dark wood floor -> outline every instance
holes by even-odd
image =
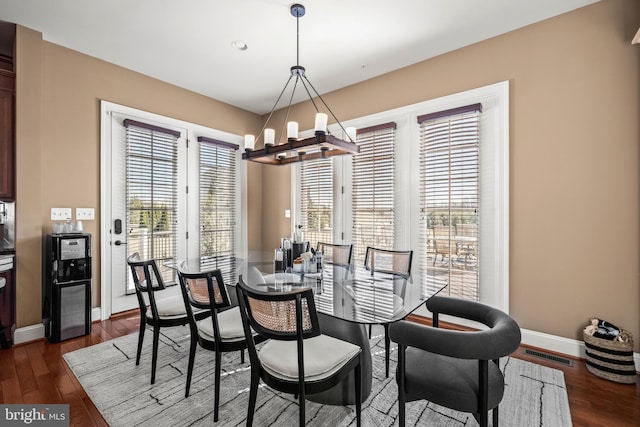
[[[120,316],[111,320],[93,323],[91,335],[55,344],[42,340],[15,346],[8,350],[0,350],[0,403],[20,403],[43,404],[66,403],[70,404],[71,426],[103,426],[107,425],[61,357],[65,353],[131,333],[137,333],[139,321],[138,315],[133,313]],[[567,367],[559,363],[523,354],[523,346],[513,356],[529,361],[562,370],[565,376],[574,426],[604,426],[609,427],[640,426],[640,380],[636,379],[636,385],[617,384],[594,376],[587,371],[583,361],[576,359],[573,367]]]

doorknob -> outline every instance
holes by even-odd
[[[123,242],[119,240],[116,240],[114,243],[116,246],[125,245],[127,244],[127,242]]]

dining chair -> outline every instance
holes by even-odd
[[[191,336],[185,394],[185,398],[189,396],[196,351],[198,345],[207,350],[215,351],[214,380],[214,422],[218,421],[220,392],[222,352],[240,351],[241,357],[241,363],[244,363],[244,350],[247,346],[239,306],[232,306],[231,301],[219,269],[195,273],[190,273],[183,271],[179,268],[178,273],[185,308],[188,317]],[[212,313],[210,317],[197,321],[194,312],[206,310]],[[261,337],[256,337],[255,342],[261,342]]]
[[[152,362],[151,373],[151,384],[155,383],[158,348],[160,329],[164,327],[182,326],[188,324],[189,320],[182,297],[178,295],[172,296],[162,296],[166,287],[162,276],[154,259],[143,260],[137,251],[126,259],[131,270],[140,312],[140,321],[138,343],[136,357],[136,365],[139,365],[146,325],[152,326],[153,330]],[[200,310],[193,315],[199,320],[211,315],[208,310]]]
[[[323,258],[323,262],[331,264],[347,266],[351,265],[352,260],[353,244],[333,244],[322,242],[317,242],[316,251],[322,251]]]
[[[406,420],[406,402],[424,400],[462,412],[472,413],[482,427],[488,426],[488,412],[493,409],[493,427],[498,427],[498,406],[504,394],[504,378],[499,366],[499,358],[509,355],[518,349],[521,339],[520,328],[514,319],[502,311],[475,301],[435,295],[427,301],[426,306],[433,314],[433,328],[405,320],[392,324],[389,331],[392,340],[398,344],[398,359],[397,372],[399,415],[399,426],[404,427]],[[445,314],[482,323],[489,328],[484,330],[462,331],[439,328],[439,314]]]
[[[354,370],[355,381],[356,421],[357,426],[361,426],[361,378],[360,347],[356,345],[321,333],[312,290],[306,287],[287,292],[263,292],[250,287],[246,284],[241,276],[236,288],[251,366],[251,382],[246,426],[252,426],[260,380],[270,387],[281,392],[294,394],[299,399],[299,426],[305,426],[305,395],[322,392],[340,383]],[[252,329],[268,340],[257,350]]]
[[[459,257],[464,257],[465,261],[464,265],[466,270],[469,264],[469,259],[474,260],[477,256],[478,229],[476,224],[465,223],[465,224],[456,224],[456,252]]]
[[[373,273],[378,272],[388,273],[404,279],[403,288],[400,296],[404,299],[404,287],[411,274],[411,269],[413,250],[389,250],[367,246],[365,256],[365,268],[369,270]],[[389,323],[383,323],[385,335],[385,369],[386,377],[389,377],[390,343],[389,332],[388,334]],[[372,335],[372,326],[370,323],[369,328],[369,339]]]

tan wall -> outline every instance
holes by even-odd
[[[629,44],[640,25],[640,5],[634,0],[606,0],[558,17],[456,51],[323,96],[342,121],[506,80],[510,83],[510,311],[523,328],[574,339],[581,339],[580,331],[593,315],[629,329],[640,343],[639,228],[639,116],[640,45]],[[289,177],[278,168],[265,168],[263,172],[263,218],[277,218],[276,224],[263,228],[263,244],[273,246],[282,230],[289,231],[291,226],[281,213],[290,203],[290,199],[283,200]],[[312,111],[306,104],[292,113],[301,122],[301,129],[312,127]]]
[[[42,236],[51,230],[50,207],[95,207],[96,221],[83,221],[84,228],[93,235],[92,249],[93,267],[92,306],[100,306],[100,171],[100,99],[234,133],[243,134],[259,129],[261,117],[220,102],[113,65],[42,40],[41,33],[19,26],[18,36],[17,119],[17,163],[18,179],[16,208],[18,225],[16,246],[17,270],[17,319],[18,327],[36,324],[41,321],[41,248]],[[249,249],[261,248],[260,193],[254,188],[249,191]],[[260,167],[249,167],[249,181],[260,182]]]

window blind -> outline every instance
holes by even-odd
[[[421,276],[425,283],[434,278],[447,280],[450,284],[445,292],[461,298],[479,300],[478,243],[479,231],[479,187],[480,123],[481,103],[417,117],[420,128],[420,230]]]
[[[311,246],[315,246],[319,241],[333,243],[333,163],[331,159],[317,159],[300,163],[300,194],[301,214],[300,219],[306,242],[310,242]]]
[[[205,258],[208,264],[221,270],[225,283],[234,283],[236,279],[236,223],[238,214],[236,210],[237,194],[236,189],[237,145],[205,137],[199,137],[200,157],[200,257]]]
[[[395,134],[396,124],[392,122],[371,127],[358,129],[356,142],[360,148],[360,154],[352,156],[352,207],[353,263],[363,265],[367,246],[371,246],[385,249],[394,249],[395,221],[394,217],[395,163]]]
[[[128,235],[128,255],[138,252],[143,259],[157,259],[165,283],[175,283],[175,270],[164,267],[162,263],[175,257],[177,252],[177,231],[176,227],[177,209],[177,141],[180,135],[177,131],[127,119],[123,123],[126,129],[126,198],[127,202],[126,213],[126,228]],[[128,292],[133,291],[133,286],[128,286]]]

